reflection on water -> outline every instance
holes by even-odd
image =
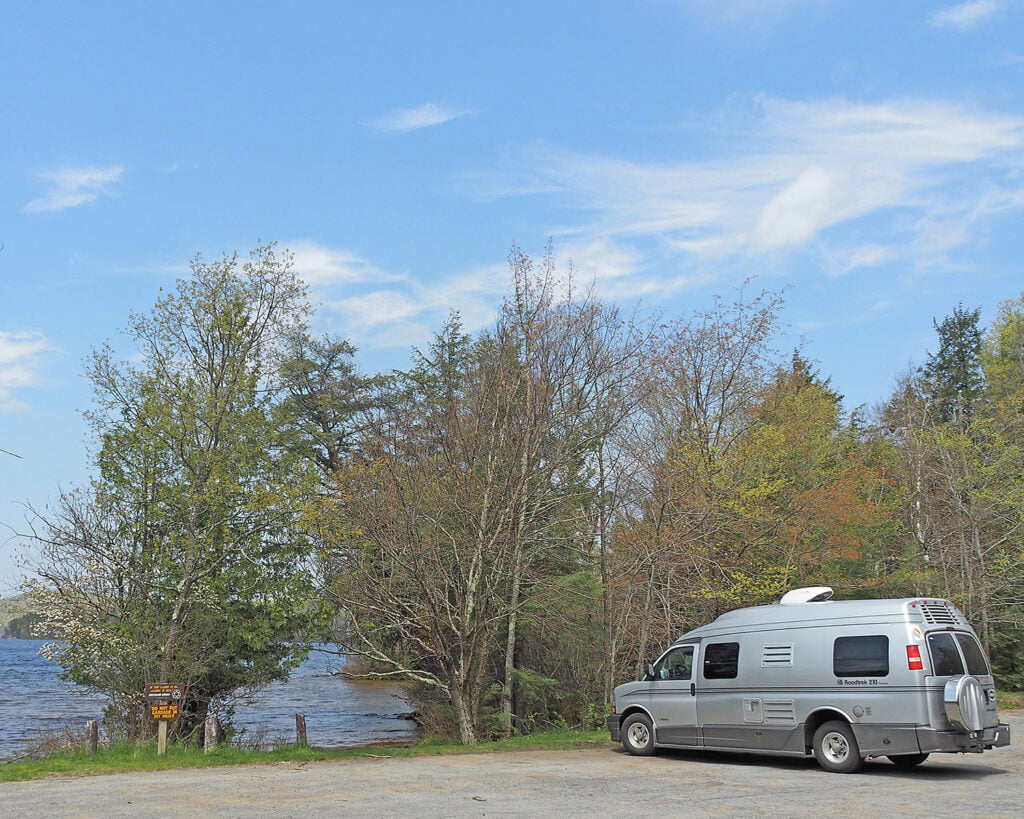
[[[267,742],[295,741],[295,712],[305,713],[309,744],[321,746],[359,745],[373,742],[410,740],[416,736],[416,724],[401,717],[411,709],[403,696],[403,687],[394,683],[349,681],[337,675],[345,660],[334,654],[315,650],[286,682],[272,684],[237,706],[233,723],[245,739]],[[79,728],[89,719],[101,718],[105,699],[98,696],[82,696],[58,678],[59,667],[37,655],[43,640],[0,640],[0,758],[23,752],[37,738],[65,724]]]

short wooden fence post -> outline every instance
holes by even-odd
[[[86,724],[86,749],[88,753],[96,753],[98,746],[98,720],[88,720]]]
[[[305,714],[297,712],[295,715],[297,744],[300,746],[308,746]]]

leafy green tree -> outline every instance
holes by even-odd
[[[906,556],[908,569],[902,575],[915,578],[913,591],[948,595],[966,611],[992,655],[997,674],[1019,674],[1021,663],[1020,603],[1024,582],[1024,434],[1020,408],[1024,405],[1020,362],[1024,359],[1024,320],[1020,301],[1005,302],[992,328],[981,338],[977,326],[978,313],[960,310],[940,325],[941,355],[933,356],[924,370],[903,380],[884,413],[888,433],[904,463],[895,475],[903,501],[903,518],[917,548]]]
[[[178,733],[193,731],[211,708],[223,708],[233,692],[281,679],[300,661],[324,621],[311,574],[310,542],[298,524],[315,479],[309,460],[290,446],[290,428],[278,366],[288,340],[301,330],[308,310],[304,291],[289,262],[264,245],[242,263],[234,254],[210,263],[195,259],[191,276],[159,298],[150,314],[132,314],[129,327],[138,355],[121,363],[108,345],[94,353],[87,370],[96,394],[96,407],[89,415],[97,441],[95,478],[87,490],[65,493],[53,513],[40,513],[36,529],[40,552],[30,590],[49,630],[59,639],[48,649],[74,683],[111,695],[111,729],[139,730],[141,692],[149,682],[177,682],[186,687]]]
[[[1009,418],[1019,418],[1022,411],[1019,401],[1024,400],[1024,292],[1020,297],[1009,299],[1000,304],[995,320],[983,342],[982,359],[989,400],[1000,405],[1000,411],[1010,413]]]
[[[1021,688],[1024,683],[1024,292],[1019,297],[1003,301],[983,342],[982,362],[985,374],[985,429],[994,481],[982,497],[993,505],[997,514],[992,545],[997,547],[992,568],[994,583],[991,612],[992,632],[990,647],[994,668],[1003,685]]]

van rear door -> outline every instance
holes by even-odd
[[[991,673],[987,660],[975,635],[968,632],[950,629],[928,632],[927,639],[933,675],[939,683],[952,677],[966,674],[977,678],[986,694],[985,727],[993,727],[998,725],[994,679]]]

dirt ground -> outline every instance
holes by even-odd
[[[1024,816],[1024,710],[1000,713],[1011,725],[1014,745],[978,755],[934,755],[920,768],[902,772],[884,760],[869,761],[858,775],[825,774],[812,760],[689,752],[662,753],[650,758],[630,757],[618,748],[395,758],[139,773],[0,784],[0,817],[66,816],[97,817],[140,816],[314,817],[319,816],[397,817],[402,816],[825,816]]]

